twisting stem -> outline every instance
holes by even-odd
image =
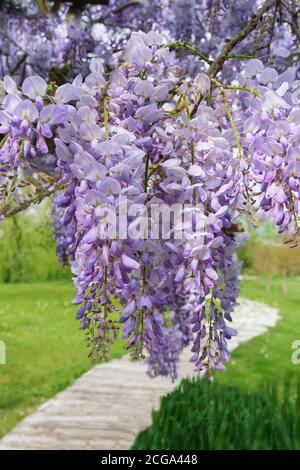
[[[191,160],[193,166],[195,163],[195,152],[194,143],[192,140],[191,145]],[[195,207],[197,203],[197,193],[196,188],[193,188],[193,200]],[[192,182],[194,185],[194,177],[192,177]]]
[[[151,153],[147,153],[146,158],[145,166],[144,183],[144,192],[147,193],[149,172],[150,154]]]
[[[223,85],[223,88],[226,89],[230,90],[245,91],[252,94],[257,97],[260,97],[260,95],[258,91],[249,87],[245,85],[241,86],[229,85]]]
[[[239,55],[229,55],[225,56],[225,58],[226,60],[231,59],[252,59],[256,57],[254,54],[241,54]]]
[[[223,85],[213,78],[212,81],[220,90],[221,98],[227,115],[233,132],[239,156],[242,157],[243,155],[243,151],[239,140],[239,136],[233,119],[229,105],[226,98],[225,89]]]
[[[5,143],[6,141],[10,136],[10,133],[7,133],[2,139],[0,142],[0,150],[1,148]]]
[[[109,124],[108,126],[109,120],[109,116],[108,101],[108,97],[105,95],[103,99],[103,116],[105,131],[105,137],[108,142],[109,139]]]
[[[283,0],[280,1],[281,5],[287,10],[291,17],[291,22],[287,21],[286,21],[290,26],[293,33],[296,36],[298,44],[300,41],[300,30],[298,26],[298,18],[299,8],[297,11],[295,7],[295,2],[292,2],[292,5],[290,6]]]
[[[14,75],[25,61],[26,61],[28,55],[27,54],[26,52],[19,60],[13,69],[10,73],[12,74],[10,75]]]
[[[208,71],[208,75],[214,79],[218,73],[222,68],[227,56],[230,54],[234,47],[245,39],[251,32],[255,30],[258,25],[266,12],[268,11],[276,4],[277,0],[267,0],[258,10],[256,14],[252,17],[241,31],[231,39],[227,40],[220,53],[216,59],[211,65]]]
[[[103,334],[103,342],[104,360],[108,360],[106,347],[107,331],[108,319],[107,302],[108,304],[107,288],[108,274],[107,265],[104,266],[103,282],[104,304],[104,311],[103,318],[104,322],[103,329],[104,327]],[[105,93],[102,101],[103,105],[103,117],[105,132],[105,136],[107,142],[109,139],[109,117],[108,102],[108,98],[106,94],[106,88]]]
[[[210,12],[209,29],[210,33],[214,34],[214,30],[215,22],[218,10],[220,5],[220,1],[218,0],[214,0],[212,4]]]
[[[294,197],[291,189],[289,189],[289,194],[291,209],[292,215],[293,217],[296,234],[298,237],[300,234],[300,230],[299,226],[296,212],[295,207]]]
[[[144,336],[144,307],[141,308],[140,325],[140,346],[139,357],[143,357]],[[142,290],[143,295],[145,290],[146,284],[146,266],[143,266],[142,271],[142,281],[143,283]]]
[[[117,7],[113,10],[113,13],[116,14],[120,13],[126,9],[131,7],[134,6],[139,6],[141,5],[140,0],[131,0]]]
[[[190,44],[184,41],[173,41],[161,47],[164,48],[176,48],[183,49],[193,54],[193,55],[209,64],[209,65],[213,63],[213,61],[204,55],[197,49]]]
[[[60,190],[64,189],[66,186],[59,184],[50,190],[41,191],[37,194],[35,194],[24,201],[17,206],[12,208],[7,202],[3,201],[0,204],[0,216],[4,216],[5,218],[13,216],[28,208],[33,204],[38,204],[42,202],[42,200]]]
[[[108,320],[107,303],[108,299],[107,298],[107,266],[105,265],[104,269],[103,282],[104,300],[105,298],[104,308],[104,312],[103,316],[104,322],[103,328],[104,326],[103,335],[103,352],[104,352],[103,356],[104,360],[108,360],[106,347],[107,329]]]
[[[276,2],[274,14],[272,18],[271,29],[270,35],[267,48],[268,54],[269,56],[271,48],[271,47],[274,31],[276,19],[277,14],[280,3],[280,0],[277,0]]]
[[[230,124],[233,131],[234,136],[236,144],[238,151],[239,156],[242,157],[243,153],[243,152],[242,148],[240,144],[239,137],[236,127],[234,123],[232,115],[226,98],[225,91],[222,86],[222,88],[220,90],[222,101],[224,105]]]
[[[144,307],[142,307],[139,312],[140,313],[139,317],[139,321],[138,321],[140,329],[140,342],[139,349],[137,352],[137,356],[139,357],[143,357],[143,352],[144,330]],[[148,186],[149,170],[150,157],[150,153],[148,152],[146,156],[145,168],[144,181],[144,191],[147,195]],[[146,266],[142,266],[142,293],[144,293],[146,285]]]

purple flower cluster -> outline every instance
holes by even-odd
[[[245,144],[249,154],[249,184],[252,188],[252,192],[259,194],[257,204],[260,211],[271,215],[279,233],[286,234],[289,242],[295,242],[299,234],[298,220],[299,214],[300,182],[300,159],[299,135],[300,112],[298,97],[297,83],[294,69],[289,69],[281,74],[271,67],[264,67],[262,62],[253,60],[248,63],[243,76],[239,77],[241,84],[255,88],[260,95],[260,99],[248,102],[243,129]]]
[[[154,2],[149,17],[155,28],[148,32],[133,32],[122,50],[117,52],[113,59],[120,62],[109,71],[103,67],[103,57],[88,57],[89,71],[58,87],[37,75],[27,77],[19,88],[13,79],[6,75],[0,114],[0,198],[6,205],[18,199],[28,181],[40,191],[57,191],[53,201],[52,214],[58,257],[62,264],[70,261],[76,293],[77,317],[92,353],[106,360],[120,328],[133,358],[145,358],[150,376],[169,375],[175,379],[182,349],[190,347],[196,371],[205,371],[210,377],[215,369],[223,369],[230,356],[227,341],[237,333],[230,325],[238,295],[239,265],[236,254],[240,217],[249,213],[253,221],[262,213],[271,215],[278,230],[293,244],[299,236],[300,161],[299,130],[300,112],[295,66],[281,73],[257,59],[235,63],[224,73],[222,82],[206,69],[210,59],[198,60],[203,51],[210,57],[218,52],[224,21],[233,32],[241,29],[253,11],[249,2],[235,2],[235,8],[230,9],[230,2],[220,1],[218,10],[214,1],[191,2],[195,14],[191,23],[181,22],[188,1]],[[185,236],[178,237],[178,221],[170,220],[166,236],[164,221],[155,218],[153,210],[157,206],[167,208],[179,206],[182,222],[191,213]],[[174,48],[183,43],[167,44],[174,33],[181,39],[200,42],[203,46],[197,58],[186,61]],[[117,13],[119,2],[112,2],[108,15],[124,31],[130,14]],[[71,35],[76,50],[81,50],[81,40],[75,29]],[[158,229],[157,237],[145,236],[145,227]],[[115,226],[109,225],[103,211],[104,206],[107,213],[116,218]],[[273,25],[272,33],[280,48],[279,27]],[[242,46],[246,49],[258,39],[252,35]],[[138,28],[140,17],[133,16],[132,27]],[[97,16],[102,10],[91,7],[90,13]],[[62,50],[68,54],[75,50],[65,45]]]
[[[57,195],[54,202],[55,222],[59,257],[63,262],[69,255],[77,292],[75,303],[80,305],[77,315],[93,351],[106,358],[120,323],[123,324],[123,334],[134,357],[143,357],[147,354],[151,374],[170,374],[175,377],[179,354],[191,341],[196,370],[220,368],[229,356],[226,340],[234,333],[226,323],[235,304],[238,291],[230,275],[236,268],[234,239],[223,230],[231,227],[241,191],[237,166],[231,156],[231,137],[224,110],[200,103],[196,110],[199,94],[208,95],[211,80],[203,73],[182,82],[177,76],[177,67],[174,54],[162,46],[164,41],[157,32],[133,34],[124,51],[123,57],[126,62],[106,77],[100,60],[92,60],[89,73],[84,81],[80,75],[70,84],[63,85],[49,95],[45,81],[37,77],[26,78],[20,91],[11,79],[5,77],[5,95],[1,117],[2,131],[8,136],[1,149],[2,172],[22,171],[40,155],[48,153],[47,140],[54,140],[56,165],[60,184],[67,187]],[[136,239],[128,235],[123,239],[114,239],[103,224],[101,208],[104,204],[119,214],[122,195],[126,196],[129,206],[142,202],[147,209],[156,203],[170,205],[180,203],[186,207],[201,204],[203,224],[202,233],[192,232],[188,238],[176,239]],[[128,227],[139,225],[139,215],[128,217]],[[120,310],[119,321],[115,313]]]
[[[6,93],[1,106],[0,115],[0,134],[4,135],[0,148],[0,173],[4,178],[0,194],[7,193],[8,187],[13,185],[15,197],[18,189],[15,185],[15,181],[27,177],[32,177],[41,169],[48,172],[57,172],[56,157],[50,154],[49,147],[50,142],[54,137],[54,129],[65,120],[68,113],[68,107],[61,101],[57,102],[56,96],[47,95],[47,83],[40,76],[32,76],[25,79],[20,91],[12,77],[6,76],[4,80],[4,89]],[[51,187],[50,179],[43,185],[45,189]],[[62,87],[57,89],[57,96],[60,92]]]

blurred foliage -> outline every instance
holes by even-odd
[[[33,282],[69,278],[71,277],[69,268],[63,269],[58,262],[56,256],[56,248],[52,233],[49,205],[48,202],[38,208],[30,209],[20,215],[9,218],[0,222],[0,282],[10,283],[11,282]]]
[[[283,393],[274,385],[265,386],[263,390],[254,392],[232,387],[225,387],[218,383],[210,383],[196,379],[185,379],[173,392],[162,398],[160,410],[153,412],[152,425],[137,436],[133,449],[190,450],[194,449],[205,450],[234,449],[261,450],[300,449],[300,415],[298,411],[300,404],[300,383],[292,386],[287,380]]]
[[[242,268],[252,274],[259,274],[296,276],[300,275],[300,246],[292,248],[287,244],[283,244],[283,239],[277,234],[276,230],[268,220],[259,225],[257,229],[248,228],[247,232],[248,236],[246,241],[238,252],[238,256],[242,263]]]
[[[267,274],[271,275],[278,274],[290,276],[300,276],[300,246],[292,248],[286,245],[265,245],[257,243],[249,246],[243,253],[249,261],[245,265],[251,273],[259,275],[260,274]]]

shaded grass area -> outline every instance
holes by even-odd
[[[75,320],[76,309],[71,303],[74,293],[74,289],[71,284],[64,281],[29,284],[0,284],[0,340],[5,342],[6,346],[7,365],[0,365],[0,436],[4,435],[26,415],[32,412],[35,407],[69,385],[78,377],[94,365],[87,356],[88,350],[85,344],[83,332],[79,330],[79,322]],[[120,357],[123,353],[123,346],[121,340],[117,340],[113,352],[113,358]]]
[[[202,450],[294,450],[300,448],[300,381],[296,389],[291,390],[290,384],[286,383],[284,395],[279,394],[276,385],[267,386],[261,391],[248,391],[235,387],[225,387],[219,383],[200,382],[200,380],[183,380],[177,389],[162,399],[161,406],[159,412],[154,412],[151,426],[139,434],[132,449],[157,450],[191,450],[195,449]]]
[[[43,202],[38,208],[30,209],[14,217],[7,218],[0,223],[0,283],[35,282],[63,280],[69,281],[71,277],[70,269],[68,267],[62,268],[56,257],[56,244],[53,238],[52,221],[50,215],[50,200]]]
[[[291,347],[293,342],[300,339],[300,278],[285,277],[281,276],[275,277],[261,276],[257,277],[245,276],[241,285],[241,296],[246,298],[263,302],[279,310],[281,318],[274,327],[264,334],[253,339],[249,342],[242,344],[233,352],[231,360],[228,364],[227,372],[218,374],[216,379],[225,384],[248,388],[259,389],[267,382],[281,385],[287,377],[295,380],[300,378],[300,364],[296,365],[292,363],[292,355],[295,350]]]

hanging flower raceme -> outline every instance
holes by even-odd
[[[242,83],[256,88],[262,98],[254,102],[247,109],[247,117],[243,129],[246,144],[250,154],[251,178],[253,182],[254,191],[259,194],[258,207],[260,211],[271,215],[280,233],[285,234],[290,242],[296,242],[299,234],[298,222],[300,189],[299,155],[299,133],[300,111],[297,96],[297,89],[294,90],[295,71],[291,69],[280,75],[272,68],[265,68],[261,62],[257,60],[249,61],[244,76],[239,77]]]
[[[13,177],[16,185],[34,169],[45,168],[45,157],[51,160],[54,180],[44,182],[43,188],[47,190],[59,189],[53,202],[54,228],[59,259],[64,263],[69,259],[77,291],[74,303],[78,305],[77,318],[86,335],[92,353],[106,360],[120,328],[128,349],[134,358],[146,358],[149,375],[176,375],[182,348],[190,347],[195,369],[211,375],[214,369],[223,369],[230,356],[227,342],[237,332],[229,326],[238,296],[238,270],[235,234],[239,229],[239,215],[260,210],[271,212],[281,232],[290,231],[295,239],[297,229],[294,224],[298,213],[298,119],[300,110],[291,93],[293,75],[275,76],[272,69],[262,71],[260,61],[251,61],[239,76],[240,84],[222,84],[203,70],[192,78],[180,75],[176,56],[157,32],[146,33],[134,33],[125,47],[120,65],[109,74],[105,73],[101,59],[92,59],[87,77],[77,76],[72,83],[50,88],[40,77],[27,77],[20,90],[9,77],[4,82],[6,92],[0,117],[1,133],[5,134],[0,153],[2,188]]]
[[[120,308],[120,322],[123,326],[123,337],[128,339],[128,347],[136,358],[149,352],[149,373],[171,374],[175,378],[180,351],[193,339],[193,331],[199,335],[197,317],[211,292],[226,292],[224,303],[217,312],[216,335],[213,340],[208,340],[201,334],[214,350],[220,346],[222,351],[216,355],[215,362],[197,361],[197,369],[220,367],[225,357],[226,327],[223,315],[226,311],[228,321],[238,290],[233,286],[230,302],[231,284],[224,280],[222,272],[229,272],[230,263],[236,264],[231,251],[225,264],[223,255],[229,242],[234,246],[234,241],[221,231],[231,226],[233,213],[239,198],[238,175],[234,176],[236,164],[231,166],[227,124],[223,132],[218,129],[225,115],[204,104],[192,115],[200,93],[206,94],[210,86],[209,78],[204,73],[181,84],[175,73],[174,55],[161,46],[161,38],[156,32],[147,35],[134,34],[125,50],[126,63],[106,78],[100,62],[92,61],[90,73],[83,82],[80,77],[69,87],[70,99],[76,98],[76,104],[64,125],[57,128],[56,153],[63,180],[68,176],[70,185],[55,203],[67,208],[62,221],[66,228],[65,234],[74,233],[72,244],[74,256],[72,264],[77,290],[76,303],[80,304],[77,316],[85,330],[92,348],[106,357],[118,327],[114,312]],[[167,238],[161,238],[163,227],[156,221],[151,210],[159,205],[169,207],[177,204],[182,205],[182,217],[196,205],[201,217],[201,233],[194,230],[186,237],[173,241],[176,226],[171,224]],[[122,195],[130,209],[142,203],[147,215],[128,211],[125,218],[129,233],[121,240],[103,223],[103,205],[119,220],[122,208]],[[158,235],[153,239],[133,236],[144,223],[153,230],[158,228]],[[185,307],[182,300],[193,296],[193,309],[185,319],[180,317]],[[218,331],[225,337],[217,342]],[[207,345],[208,357],[214,354]],[[208,315],[202,321],[204,330]],[[121,303],[120,307],[113,299],[118,298]],[[193,213],[190,228],[195,224]],[[170,305],[174,305],[174,312],[169,312]]]

